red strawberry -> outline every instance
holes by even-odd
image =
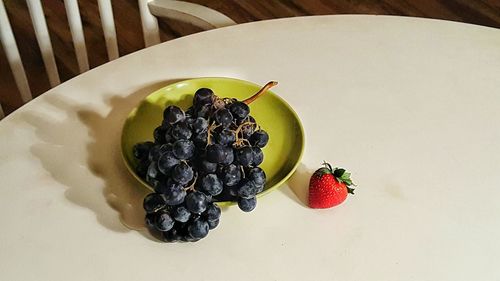
[[[354,189],[349,187],[355,184],[353,184],[350,178],[350,173],[346,172],[345,169],[338,168],[332,169],[331,165],[325,162],[324,162],[322,167],[315,171],[310,180],[309,189],[309,207],[314,208],[329,208],[341,204],[346,198],[348,193],[354,194]]]

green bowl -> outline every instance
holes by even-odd
[[[192,98],[196,90],[203,87],[210,88],[220,97],[233,97],[240,100],[250,97],[262,87],[253,83],[241,80],[229,78],[196,78],[175,83],[158,90],[149,95],[135,108],[131,111],[125,122],[122,133],[121,141],[123,158],[128,169],[134,176],[138,180],[146,187],[152,190],[154,189],[134,173],[137,162],[133,155],[133,147],[137,142],[153,141],[153,130],[162,123],[162,114],[165,107],[175,104],[185,110],[192,105]],[[270,137],[268,144],[263,150],[264,160],[260,167],[264,170],[267,176],[266,186],[259,196],[269,193],[284,183],[292,174],[297,167],[304,151],[304,131],[299,118],[292,108],[281,98],[269,90],[268,92],[250,104],[251,114],[262,128],[267,131]],[[231,201],[219,202],[219,206],[227,206],[236,203]]]

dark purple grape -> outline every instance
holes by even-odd
[[[185,119],[185,115],[183,111],[179,107],[171,105],[166,108],[163,113],[164,119],[168,124],[174,124],[178,122],[182,121]]]
[[[241,210],[245,212],[249,212],[256,208],[256,198],[254,197],[251,198],[240,198],[238,201],[238,206]]]
[[[256,187],[254,182],[244,179],[246,180],[242,180],[238,186],[237,194],[239,197],[246,198],[250,198],[255,196],[257,192],[257,187]]]
[[[198,167],[200,174],[204,174],[215,173],[217,170],[217,166],[219,166],[215,163],[210,162],[206,160],[201,160],[199,163]]]
[[[156,144],[162,144],[166,143],[166,141],[165,134],[166,134],[168,129],[167,128],[163,126],[156,127],[153,133],[153,136]]]
[[[162,173],[166,175],[170,173],[171,169],[175,166],[180,163],[180,160],[176,158],[173,152],[174,151],[170,151],[166,152],[162,155],[161,156],[158,161],[158,168]]]
[[[201,219],[196,219],[189,223],[187,228],[189,236],[192,238],[197,239],[201,239],[207,236],[209,231],[209,226],[207,222]]]
[[[156,215],[155,226],[157,230],[162,231],[168,231],[173,228],[174,224],[174,220],[173,220],[168,212],[166,212],[162,211]]]
[[[199,117],[195,119],[191,125],[194,133],[197,134],[199,134],[206,131],[208,128],[208,122],[205,118]]]
[[[237,102],[233,102],[229,107],[230,110],[233,116],[238,119],[241,120],[245,118],[249,115],[250,111],[250,109],[247,104],[244,103],[239,101],[235,101]]]
[[[169,178],[169,179],[164,182],[165,183],[160,183],[155,189],[155,191],[164,195],[165,199],[167,205],[174,206],[178,205],[184,202],[184,200],[186,196],[186,192],[181,184],[180,184]]]
[[[224,109],[217,110],[215,113],[214,118],[217,124],[218,124],[225,128],[229,126],[232,122],[233,121],[233,117],[231,113],[228,109],[222,108]]]
[[[209,116],[211,112],[211,104],[204,104],[196,109],[195,113],[196,117],[200,117],[203,118],[208,119]]]
[[[247,146],[248,147],[243,147],[236,150],[236,161],[241,165],[245,167],[251,166],[253,162],[253,152],[252,148]]]
[[[179,122],[174,125],[173,125],[171,133],[173,139],[178,140],[187,140],[191,138],[192,134],[192,133],[188,125],[184,122]]]
[[[198,134],[195,134],[192,140],[193,140],[194,144],[199,147],[205,147],[207,143],[208,135],[207,131],[205,131]]]
[[[207,196],[201,192],[197,191],[189,193],[186,197],[185,202],[185,203],[188,210],[192,213],[199,214],[203,213],[206,209],[209,201]]]
[[[207,160],[213,163],[222,163],[225,159],[227,155],[227,153],[224,146],[223,146],[219,144],[212,144],[207,147],[206,156]]]
[[[252,145],[253,146],[263,148],[268,143],[269,139],[268,133],[263,130],[257,130],[251,135],[250,140],[249,140]]]
[[[163,240],[166,242],[178,242],[183,240],[183,238],[179,231],[175,228],[175,224],[173,228],[167,232],[163,232],[162,234],[163,236]]]
[[[188,140],[177,140],[173,145],[173,152],[175,157],[181,160],[185,160],[190,158],[194,156],[195,150],[195,148],[194,143]]]
[[[234,154],[233,149],[229,146],[225,147],[224,146],[224,151],[225,157],[222,162],[222,164],[227,165],[228,165],[234,162]]]
[[[175,220],[179,222],[183,222],[183,223],[188,221],[191,215],[191,214],[188,209],[184,206],[179,206],[173,211],[172,216],[174,219]]]
[[[154,148],[154,143],[150,141],[146,141],[146,142],[139,143],[134,146],[133,149],[133,154],[136,159],[141,160],[145,160],[147,159],[149,155],[149,151],[150,151],[153,146]]]
[[[206,217],[207,221],[212,221],[217,220],[219,219],[221,215],[221,211],[220,207],[216,204],[214,203],[210,203],[212,204],[209,204],[205,212],[204,213]]]
[[[194,176],[194,172],[192,168],[186,163],[185,162],[181,162],[173,168],[171,175],[172,179],[181,184],[181,185],[185,185],[190,182],[193,178]]]
[[[153,213],[158,211],[166,207],[167,205],[164,196],[160,194],[156,193],[150,193],[144,198],[143,205],[144,210],[148,213]]]
[[[199,190],[205,193],[205,194],[215,196],[221,193],[223,189],[223,185],[220,179],[214,174],[207,174],[200,179],[199,186]]]
[[[208,88],[199,88],[195,93],[193,100],[193,104],[196,106],[200,106],[206,104],[211,104],[212,102],[213,96],[214,94],[212,90]]]
[[[266,175],[264,171],[259,167],[253,167],[255,168],[250,169],[249,173],[247,173],[247,179],[250,180],[258,186],[262,186],[265,184],[266,180]]]
[[[241,171],[240,167],[233,164],[229,164],[231,165],[226,166],[222,169],[222,173],[220,173],[222,181],[226,186],[233,186],[240,182],[241,178]]]
[[[149,150],[148,159],[150,161],[157,161],[161,155],[160,146],[161,145],[155,145]]]
[[[228,145],[232,144],[236,139],[236,137],[233,131],[227,129],[223,129],[223,130],[219,132],[214,134],[215,141],[220,144],[225,146]]]
[[[253,152],[253,163],[251,163],[255,166],[259,166],[262,163],[264,159],[264,155],[262,151],[259,147],[254,147],[252,148]]]
[[[146,180],[148,181],[151,179],[160,179],[160,172],[157,165],[157,162],[150,162],[150,164],[149,164],[146,176]]]
[[[208,221],[209,229],[211,230],[216,228],[219,224],[219,219],[211,221]]]

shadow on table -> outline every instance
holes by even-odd
[[[308,207],[308,198],[309,182],[310,178],[314,171],[310,169],[302,163],[300,163],[296,170],[287,182],[287,186],[290,188],[281,188],[280,190],[286,195],[304,207]]]
[[[127,232],[131,229],[140,231],[144,235],[151,238],[144,225],[144,212],[142,206],[142,201],[147,191],[128,171],[122,159],[120,141],[122,126],[128,114],[145,96],[162,87],[182,79],[156,82],[125,97],[117,96],[112,96],[106,99],[111,109],[108,114],[104,116],[88,107],[72,104],[69,99],[65,100],[59,97],[47,96],[46,100],[54,107],[66,113],[66,119],[59,121],[33,112],[25,113],[24,120],[36,128],[35,134],[43,142],[33,145],[31,152],[40,159],[42,165],[56,181],[68,187],[64,195],[69,201],[93,211],[99,223],[109,229],[118,232]],[[80,138],[87,139],[90,134],[91,140],[86,147],[82,147]],[[89,129],[85,131],[74,130],[80,127],[78,122],[82,123]],[[119,220],[116,214],[115,209],[119,214]]]

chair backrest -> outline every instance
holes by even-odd
[[[170,18],[193,24],[206,30],[236,24],[233,20],[221,13],[207,7],[182,1],[162,0],[138,0],[145,45],[147,47],[160,43],[159,29],[156,17]],[[32,96],[24,68],[6,11],[3,0],[0,0],[0,39],[16,83],[24,103],[31,100]],[[40,0],[26,0],[37,40],[51,87],[57,86],[60,82],[59,74],[55,59],[42,5]],[[80,14],[77,0],[64,0],[64,4],[80,73],[89,70],[89,63]],[[109,60],[113,60],[119,57],[118,47],[111,0],[98,0],[98,6]],[[0,119],[5,115],[0,104]]]

